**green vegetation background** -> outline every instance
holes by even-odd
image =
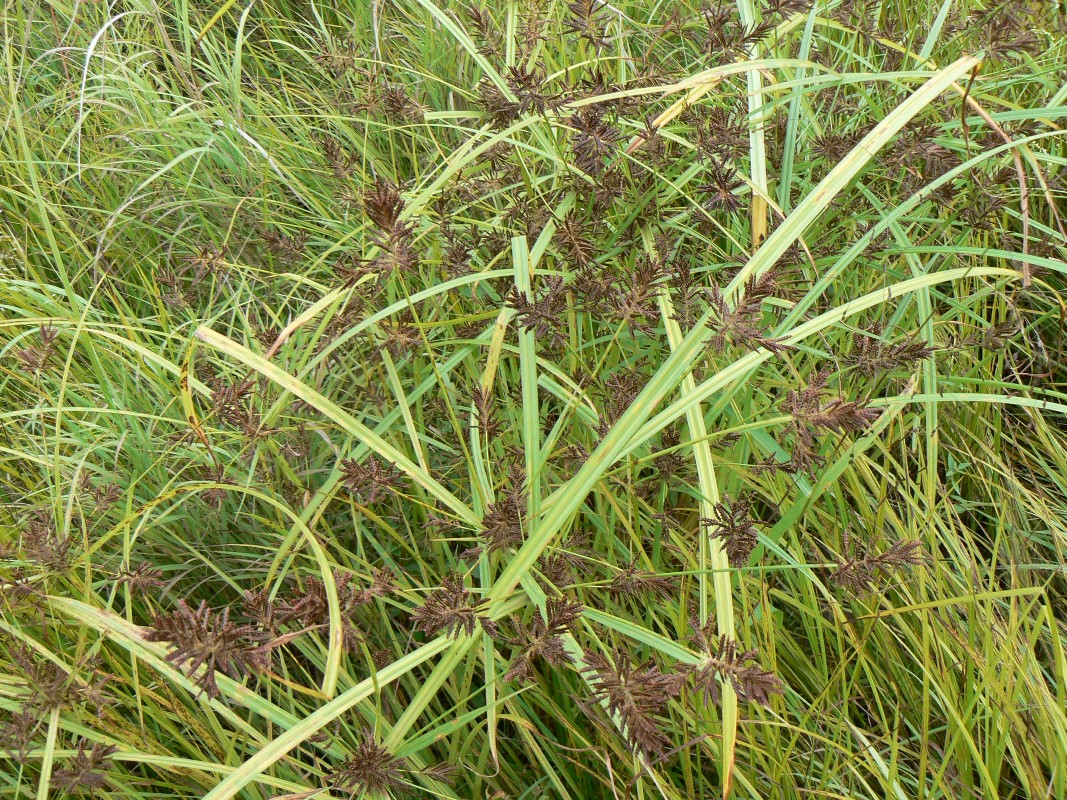
[[[1049,0],[635,2],[342,0],[338,3],[10,0],[3,6],[0,193],[0,793],[3,797],[242,798],[397,796],[460,798],[1067,798],[1067,527],[1064,326],[1067,8]]]

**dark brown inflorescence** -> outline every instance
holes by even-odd
[[[147,641],[168,643],[170,650],[166,660],[179,667],[187,676],[196,680],[202,692],[211,700],[220,694],[215,676],[216,670],[238,680],[244,677],[249,670],[263,670],[269,667],[271,650],[268,636],[256,627],[230,622],[228,608],[216,613],[203,600],[194,612],[183,600],[179,600],[177,607],[173,612],[158,615],[146,635]],[[204,666],[203,674],[195,675]]]

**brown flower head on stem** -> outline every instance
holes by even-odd
[[[54,327],[41,325],[38,332],[39,343],[16,351],[15,355],[24,371],[37,375],[48,367],[49,362],[55,351],[56,345],[56,339],[58,332]]]
[[[830,575],[831,582],[856,595],[863,596],[876,592],[878,578],[899,569],[906,569],[923,563],[922,545],[919,541],[905,542],[896,542],[880,554],[873,555],[861,544],[854,544],[847,529],[843,535],[843,544],[844,554],[838,558],[836,567]]]
[[[342,144],[335,138],[329,135],[324,135],[320,141],[324,159],[337,180],[347,180],[351,175],[353,169],[357,162],[356,157],[346,152]]]
[[[395,359],[402,358],[419,350],[424,343],[423,337],[419,327],[415,324],[409,314],[402,314],[391,320],[381,320],[378,324],[378,329],[382,337],[378,350],[386,350]]]
[[[365,191],[363,197],[363,208],[366,215],[379,230],[384,233],[392,233],[400,224],[400,216],[404,209],[405,202],[398,187],[388,179],[380,178],[375,181],[374,186]]]
[[[21,545],[24,557],[41,565],[47,569],[59,572],[65,571],[71,562],[74,541],[68,534],[60,532],[57,528],[52,513],[44,511],[37,511],[30,515],[22,532]]]
[[[585,665],[581,670],[588,675],[596,700],[604,703],[609,713],[618,715],[630,745],[647,756],[662,754],[669,749],[670,741],[657,724],[655,716],[663,712],[668,702],[678,694],[685,677],[661,672],[653,662],[647,662],[638,666],[632,665],[626,657],[619,653],[615,654],[614,663],[601,654],[588,652],[584,656]]]
[[[596,246],[590,237],[590,223],[572,209],[563,218],[556,227],[556,236],[559,242],[562,253],[579,270],[587,267],[596,256]]]
[[[823,460],[818,447],[820,434],[830,431],[843,434],[862,431],[869,427],[881,414],[880,409],[870,409],[860,402],[836,399],[824,405],[823,399],[828,373],[824,369],[814,375],[807,385],[801,389],[788,391],[784,406],[793,419],[783,432],[781,443],[786,448],[785,438],[792,434],[792,452],[790,460],[785,466],[769,462],[764,466],[768,468],[785,468],[792,472],[809,472]]]
[[[126,569],[116,575],[116,581],[122,583],[143,594],[147,594],[150,590],[157,589],[163,586],[163,571],[158,568],[152,567],[148,561],[141,561],[134,570]]]
[[[497,85],[487,78],[482,78],[476,87],[478,98],[478,102],[491,124],[497,128],[506,128],[521,117],[522,107],[520,103],[509,98]]]
[[[737,163],[747,154],[749,137],[748,127],[739,120],[739,114],[730,109],[716,106],[709,109],[690,109],[682,118],[694,126],[694,142],[698,160],[725,170],[725,164],[729,162]],[[733,173],[724,174],[723,180],[734,178]]]
[[[350,271],[349,284],[369,271],[380,271],[380,280],[396,272],[408,273],[418,265],[418,256],[413,247],[414,228],[400,219],[406,204],[397,185],[386,179],[379,177],[371,188],[365,190],[362,200],[364,212],[378,231],[373,238],[373,242],[381,251],[363,267]]]
[[[679,478],[688,474],[690,470],[690,462],[685,456],[685,451],[680,447],[682,440],[677,428],[671,427],[664,430],[661,434],[661,449],[652,455],[653,479],[664,485],[669,485],[675,478]]]
[[[518,109],[519,115],[532,112],[542,116],[549,108],[554,107],[559,99],[559,95],[545,91],[546,76],[543,70],[538,66],[530,67],[520,64],[508,68],[505,79],[509,87],[518,99]]]
[[[228,495],[227,486],[236,486],[236,481],[226,476],[224,468],[220,467],[202,467],[200,479],[205,483],[216,484],[201,491],[201,496],[208,505],[216,510],[221,508]]]
[[[632,272],[626,274],[618,287],[613,287],[607,298],[618,321],[626,323],[632,333],[641,332],[650,336],[655,335],[660,318],[658,298],[662,280],[668,276],[666,264],[662,258],[640,255]]]
[[[814,0],[766,0],[768,5],[764,12],[765,15],[775,14],[784,17],[789,17],[795,14],[808,12]]]
[[[877,327],[873,330],[854,334],[852,352],[844,359],[845,363],[855,366],[857,372],[865,377],[875,377],[897,369],[914,366],[917,362],[933,357],[935,350],[924,342],[911,339],[894,343],[887,342],[879,336],[881,332]]]
[[[276,604],[270,602],[264,590],[256,593],[246,593],[244,605],[245,613],[269,630],[274,631],[278,625],[296,621],[305,628],[324,627],[330,625],[330,604],[325,582],[322,578],[312,575],[304,579],[303,591],[289,595]],[[354,584],[354,574],[335,571],[333,576],[342,623],[342,631],[345,647],[350,652],[357,652],[364,636],[354,619],[354,612],[359,607],[394,590],[394,575],[388,568],[374,571],[370,586],[358,589]]]
[[[734,11],[723,2],[718,0],[704,6],[701,10],[706,29],[706,36],[704,44],[707,55],[722,62],[729,61],[743,53],[744,31],[737,21]]]
[[[335,78],[340,78],[348,71],[354,69],[358,56],[355,42],[348,41],[342,42],[327,40],[320,42],[320,52],[315,56],[315,61],[330,73]]]
[[[195,283],[213,275],[224,275],[227,269],[224,253],[213,244],[209,243],[200,247],[196,254],[189,256],[186,260],[193,269],[193,279]]]
[[[182,599],[175,611],[157,616],[145,637],[149,642],[167,642],[171,648],[166,660],[180,668],[189,679],[203,666],[205,672],[196,680],[201,690],[210,700],[220,695],[214,672],[222,672],[232,678],[239,680],[250,670],[268,669],[270,664],[270,647],[267,641],[267,635],[252,626],[230,623],[228,607],[219,613],[209,608],[204,600],[194,612]]]
[[[594,105],[588,105],[582,107],[569,118],[569,123],[575,131],[571,143],[577,168],[591,175],[598,175],[604,170],[605,162],[616,150],[621,135],[617,129],[608,123],[602,109]]]
[[[11,662],[18,666],[25,678],[25,685],[30,689],[24,708],[31,708],[39,719],[48,716],[45,712],[61,708],[74,708],[88,704],[97,706],[106,701],[104,686],[112,676],[97,672],[93,661],[84,661],[69,672],[58,664],[42,658],[38,652],[20,643],[9,652]],[[94,681],[84,681],[79,677],[82,670],[96,677]]]
[[[763,669],[755,661],[757,654],[755,650],[742,651],[736,641],[725,636],[710,640],[706,632],[699,630],[694,637],[707,656],[701,664],[689,666],[686,670],[697,688],[703,691],[705,698],[717,704],[721,697],[721,683],[728,681],[742,700],[768,705],[771,695],[782,691],[780,681],[773,673]]]
[[[758,540],[758,532],[750,515],[751,497],[743,494],[732,500],[726,497],[714,506],[715,514],[714,518],[701,518],[700,523],[710,529],[710,538],[721,540],[732,568],[741,568],[745,566]]]
[[[865,408],[862,403],[836,399],[824,405],[822,399],[828,375],[824,371],[817,374],[806,387],[798,390],[789,390],[784,407],[793,418],[793,427],[811,432],[830,431],[841,433],[861,431],[870,426],[881,414],[881,410]]]
[[[472,602],[470,592],[466,589],[461,576],[448,576],[443,579],[441,587],[433,590],[420,607],[413,612],[411,617],[415,628],[432,636],[444,631],[447,636],[457,638],[462,632],[470,636],[478,623],[492,636],[495,631],[495,625],[487,618],[479,614],[486,604]]]
[[[606,589],[613,597],[625,597],[640,598],[646,595],[666,600],[674,597],[677,588],[673,578],[653,572],[639,569],[636,557],[619,573],[612,580]]]
[[[465,8],[471,27],[480,41],[478,49],[480,54],[489,57],[497,57],[501,51],[500,35],[488,10],[480,6],[470,5]]]
[[[513,468],[510,472],[507,489],[497,501],[488,505],[483,513],[481,538],[485,541],[485,549],[490,552],[517,548],[523,542],[524,520],[526,512],[525,477],[521,469]]]
[[[604,35],[604,28],[605,24],[602,14],[608,6],[603,0],[573,0],[567,4],[569,14],[564,23],[564,32],[573,34],[587,41],[593,46],[597,48],[608,46]]]
[[[105,771],[107,759],[118,750],[117,746],[92,743],[83,738],[78,740],[76,752],[74,760],[56,769],[52,774],[51,785],[61,792],[89,791],[90,793],[105,788],[107,781]]]
[[[1015,2],[1001,2],[992,4],[989,9],[976,15],[972,23],[973,29],[979,31],[986,56],[992,61],[999,61],[1011,56],[1019,56],[1025,54],[1036,56],[1043,50],[1044,44],[1036,32],[1035,24],[1023,9],[1023,4]]]
[[[310,234],[306,232],[301,232],[291,235],[271,230],[265,230],[262,235],[263,240],[269,250],[274,254],[288,261],[296,260],[303,255],[307,243],[310,238]]]
[[[712,287],[709,294],[709,303],[711,310],[707,323],[714,334],[709,340],[709,345],[716,350],[723,348],[727,341],[740,346],[752,348],[763,347],[776,355],[796,348],[781,339],[767,336],[760,321],[763,300],[772,295],[777,285],[774,271],[770,270],[760,276],[751,278],[746,284],[745,293],[737,302],[736,307],[732,308],[718,287]]]
[[[708,179],[697,187],[698,191],[705,193],[708,197],[703,206],[710,211],[721,210],[731,214],[742,208],[741,198],[734,192],[745,184],[738,179],[735,172],[721,164],[714,161],[708,165],[706,175]]]
[[[526,681],[533,677],[533,662],[539,657],[549,664],[558,667],[570,662],[572,658],[566,650],[562,636],[571,630],[581,614],[582,606],[576,603],[571,603],[563,598],[556,597],[547,599],[544,615],[537,613],[528,629],[520,629],[525,639],[525,643],[513,659],[505,676],[506,680]]]
[[[10,758],[17,763],[22,764],[27,763],[28,754],[33,746],[33,740],[39,729],[45,724],[46,717],[42,717],[39,709],[31,707],[24,707],[23,709],[12,711],[5,724],[0,729],[0,751],[7,753]]]
[[[647,381],[646,376],[639,370],[635,368],[618,370],[604,380],[604,407],[602,412],[599,433],[603,436],[631,405],[644,388]]]
[[[372,730],[364,729],[361,740],[342,763],[330,772],[328,778],[331,788],[346,792],[350,797],[363,796],[381,797],[389,795],[396,791],[405,787],[403,773],[406,763],[404,759],[398,758],[384,746],[376,742]]]
[[[533,330],[536,336],[551,347],[559,347],[567,338],[567,292],[561,276],[547,281],[545,292],[536,299],[531,299],[526,297],[515,288],[509,296],[507,302],[509,307],[515,309],[517,322],[524,330]]]
[[[492,440],[500,432],[502,425],[491,390],[488,390],[479,384],[471,390],[471,396],[474,413],[472,424],[478,428],[485,440]]]
[[[230,424],[248,431],[255,431],[259,425],[259,414],[247,405],[254,386],[254,380],[250,378],[235,384],[229,384],[220,378],[214,378],[209,381],[211,388],[212,411],[222,420]]]
[[[403,474],[393,465],[372,455],[367,457],[361,462],[351,458],[340,461],[341,481],[358,504],[367,506],[403,489]]]
[[[378,105],[386,117],[396,122],[411,122],[420,123],[424,121],[425,108],[411,96],[406,86],[400,83],[393,82],[384,84],[379,90]]]

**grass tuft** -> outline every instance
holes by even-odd
[[[1067,8],[1026,0],[682,0],[676,3],[419,0],[113,5],[8,2],[0,10],[4,60],[0,187],[0,797],[441,798],[1067,798],[1067,367],[1065,363]]]

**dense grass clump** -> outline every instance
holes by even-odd
[[[1067,798],[1067,366],[1065,362],[1067,8],[1048,0],[717,0],[680,2],[348,0],[333,3],[7,2],[2,12],[4,68],[0,162],[0,796],[278,798],[407,796],[457,798]]]

